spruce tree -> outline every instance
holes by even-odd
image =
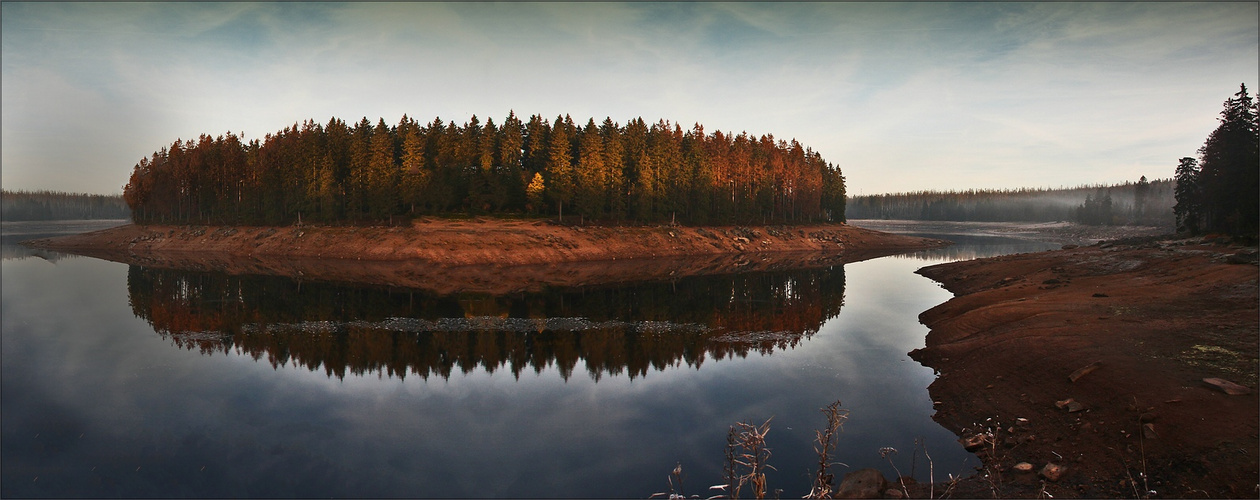
[[[1201,205],[1202,193],[1198,180],[1199,176],[1199,171],[1196,159],[1191,157],[1182,157],[1175,173],[1175,197],[1176,203],[1173,209],[1178,231],[1194,234],[1199,232],[1202,209]]]
[[[603,215],[605,204],[605,187],[606,181],[604,177],[606,173],[604,163],[603,140],[592,118],[580,132],[579,141],[579,151],[575,179],[575,204],[578,211],[584,218],[597,218]]]
[[[1258,132],[1256,107],[1244,84],[1240,86],[1239,92],[1225,101],[1218,127],[1209,136],[1199,151],[1199,172],[1197,181],[1203,197],[1200,202],[1205,230],[1225,232],[1230,234],[1255,236],[1260,222],[1260,157],[1258,153]]]
[[[544,170],[548,196],[556,205],[560,219],[563,220],[563,206],[572,202],[575,192],[575,186],[574,171],[572,163],[571,144],[567,125],[562,117],[557,117],[549,138],[547,152],[547,159]]]

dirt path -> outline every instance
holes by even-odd
[[[973,443],[985,469],[960,485],[954,496],[1035,496],[1044,491],[1056,497],[1256,497],[1260,492],[1260,401],[1257,397],[1257,358],[1260,348],[1255,248],[1213,245],[1194,240],[1102,245],[945,264],[923,268],[919,273],[940,282],[957,296],[919,316],[931,330],[924,347],[910,356],[940,373],[928,390],[937,405],[936,421]],[[1245,386],[1247,394],[1232,396],[1203,380],[1210,378],[1222,378]],[[1061,476],[1051,482],[1038,474],[1048,463],[1064,468]],[[1031,473],[1016,470],[1020,461],[1032,465]]]
[[[218,271],[234,274],[280,275],[307,279],[421,288],[443,293],[468,292],[507,293],[553,285],[566,286],[660,279],[692,275],[827,266],[910,250],[947,245],[944,241],[889,234],[841,224],[766,227],[564,226],[541,221],[484,219],[464,220],[421,220],[407,227],[357,227],[301,226],[278,227],[126,226],[71,236],[30,241],[25,245],[154,267]]]

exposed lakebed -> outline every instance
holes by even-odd
[[[895,474],[878,452],[884,446],[901,450],[891,457],[901,471],[927,480],[926,461],[913,442],[921,437],[933,459],[936,477],[969,473],[978,462],[957,443],[955,435],[934,422],[927,390],[934,373],[906,356],[924,342],[917,314],[948,299],[951,294],[913,271],[930,263],[1059,246],[1011,236],[989,235],[956,246],[810,270],[755,272],[612,286],[554,287],[505,295],[435,293],[410,289],[303,282],[286,278],[155,269],[63,254],[7,252],[3,272],[4,496],[170,496],[643,497],[668,489],[666,475],[681,462],[685,493],[704,495],[706,486],[720,483],[726,428],[736,421],[771,421],[769,486],[788,498],[806,493],[814,465],[813,431],[824,423],[818,409],[837,398],[852,412],[839,439],[837,472],[873,466]]]

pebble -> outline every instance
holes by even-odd
[[[1057,481],[1066,473],[1067,467],[1051,463],[1047,463],[1041,470],[1039,473],[1040,476],[1052,482]]]

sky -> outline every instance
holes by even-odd
[[[798,140],[844,171],[850,195],[913,191],[1078,186],[1171,177],[1179,157],[1192,156],[1215,126],[1224,102],[1244,84],[1254,94],[1260,74],[1258,3],[530,3],[526,4],[358,3],[27,3],[0,2],[0,185],[8,189],[120,194],[135,163],[175,140],[232,132],[258,139],[306,119],[398,122],[404,114],[423,122],[494,118],[570,115],[577,121],[666,120],[689,127]]]

